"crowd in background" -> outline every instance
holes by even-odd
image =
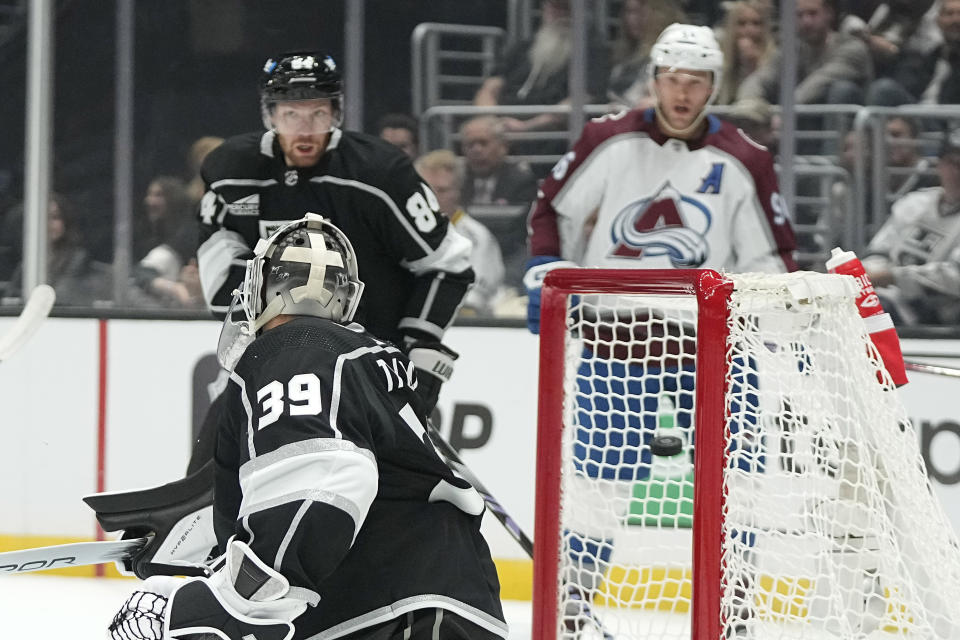
[[[793,94],[797,105],[960,105],[960,0],[795,0],[797,83]],[[567,116],[549,113],[520,117],[472,116],[456,123],[455,145],[445,150],[431,149],[420,138],[419,114],[381,113],[372,133],[404,149],[459,231],[472,240],[478,281],[462,314],[509,317],[523,315],[521,276],[527,255],[525,217],[547,168],[526,164],[522,158],[536,143],[517,135],[566,127]],[[799,163],[828,164],[852,176],[856,156],[883,162],[888,180],[885,193],[851,194],[856,185],[848,178],[810,183],[797,179],[798,204],[806,197],[823,196],[812,215],[794,207],[798,224],[812,216],[837,231],[860,205],[872,212],[879,201],[892,223],[904,208],[933,207],[937,224],[913,244],[926,248],[905,259],[903,246],[892,246],[886,219],[875,220],[867,237],[878,236],[869,249],[886,271],[886,282],[909,291],[911,278],[934,279],[960,302],[960,222],[960,196],[949,183],[955,148],[940,141],[955,125],[947,119],[900,116],[885,119],[885,157],[871,157],[867,140],[852,131],[852,117],[816,119],[805,126],[833,133],[821,141],[798,143]],[[724,53],[724,68],[715,93],[721,117],[730,118],[759,143],[776,151],[779,127],[777,112],[782,65],[777,8],[773,0],[733,0],[720,3],[670,0],[624,0],[610,3],[609,25],[591,24],[586,38],[588,102],[617,108],[653,106],[648,66],[651,45],[665,26],[678,21],[712,24]],[[202,190],[197,171],[201,161],[222,139],[206,135],[194,141],[178,175],[152,176],[143,192],[134,219],[133,268],[124,304],[140,308],[204,309],[196,268],[196,211]],[[529,38],[519,39],[499,53],[493,72],[478,80],[473,105],[555,105],[568,103],[567,79],[573,40],[569,0],[532,0],[539,22]],[[48,224],[48,278],[58,291],[60,304],[83,306],[110,299],[115,288],[105,250],[85,234],[84,214],[59,192],[51,197]],[[0,298],[14,302],[20,294],[21,204],[0,201]],[[958,322],[954,314],[922,309],[911,316],[908,308],[901,321],[918,324]],[[799,242],[828,248],[841,240],[839,235],[799,231]],[[559,157],[566,149],[546,146],[539,150]],[[823,265],[811,262],[803,267],[822,270]]]

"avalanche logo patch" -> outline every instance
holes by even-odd
[[[709,248],[705,236],[712,223],[712,213],[702,202],[681,194],[668,180],[653,196],[628,204],[616,216],[611,229],[613,247],[608,255],[612,257],[639,258],[666,255],[674,268],[696,268],[705,263],[709,254]]]

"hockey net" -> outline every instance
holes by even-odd
[[[960,638],[960,549],[956,534],[931,491],[914,430],[857,314],[853,278],[815,273],[720,275],[712,271],[558,270],[547,277],[542,299],[533,638]]]

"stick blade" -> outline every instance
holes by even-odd
[[[0,361],[5,361],[23,345],[34,333],[45,318],[49,315],[56,298],[55,290],[47,284],[41,284],[34,288],[21,313],[11,328],[0,337]]]

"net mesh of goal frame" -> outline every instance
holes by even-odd
[[[725,275],[708,270],[576,270],[551,271],[542,291],[533,610],[533,638],[685,638],[767,637],[790,638],[960,638],[960,543],[929,485],[915,432],[853,304],[856,289],[851,277],[810,273]]]

